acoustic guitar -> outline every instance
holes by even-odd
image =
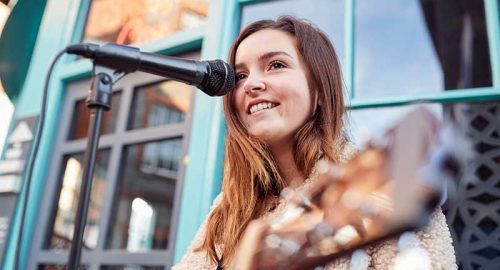
[[[377,139],[373,139],[363,148],[343,164],[334,164],[321,160],[316,167],[317,179],[310,188],[299,192],[286,192],[286,209],[270,220],[255,257],[255,269],[314,269],[353,251],[391,237],[396,237],[406,231],[418,230],[427,224],[430,215],[438,206],[446,179],[457,178],[461,172],[461,164],[465,151],[461,151],[449,142],[455,139],[465,141],[464,138],[456,138],[461,133],[452,125],[443,127],[432,113],[421,107],[410,113]]]

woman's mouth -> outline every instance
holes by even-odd
[[[270,102],[260,102],[262,103],[255,104],[251,106],[250,105],[249,113],[250,115],[258,112],[264,110],[271,109],[279,105],[279,104],[274,103]]]

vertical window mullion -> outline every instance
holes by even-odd
[[[112,215],[113,207],[113,201],[115,196],[118,179],[119,172],[118,171],[120,166],[121,160],[122,150],[122,146],[121,142],[115,142],[111,147],[108,169],[109,173],[106,180],[105,197],[102,203],[101,212],[101,219],[99,223],[99,236],[96,248],[94,249],[98,252],[103,252],[105,249],[105,242],[107,233],[110,226],[110,220]]]
[[[350,98],[353,99],[355,95],[355,79],[354,75],[355,63],[355,0],[345,0],[345,19],[344,28],[345,26],[344,34],[345,36],[344,41],[345,59],[343,59],[345,66],[345,71],[344,78],[346,85],[347,89],[346,90]]]
[[[74,27],[72,33],[71,42],[76,43],[81,42],[83,34],[89,13],[90,7],[92,0],[80,0],[79,3],[78,13],[76,19]]]
[[[486,26],[487,30],[488,40],[490,51],[490,58],[492,73],[493,86],[497,88],[500,86],[500,53],[497,51],[500,46],[500,18],[498,0],[484,0],[485,13],[486,19]]]

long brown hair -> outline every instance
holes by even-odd
[[[266,211],[286,184],[271,153],[265,144],[250,136],[239,118],[233,103],[233,92],[223,98],[224,112],[227,124],[224,172],[222,187],[223,194],[219,205],[214,209],[209,217],[204,241],[197,251],[205,250],[214,262],[226,266],[230,263],[242,234],[250,221],[259,217]],[[319,155],[333,162],[338,161],[344,140],[342,134],[342,119],[344,111],[343,91],[340,67],[336,53],[327,36],[320,30],[309,23],[290,16],[283,16],[275,20],[263,20],[255,22],[245,27],[233,43],[227,60],[234,68],[236,52],[240,43],[246,38],[256,32],[265,29],[273,29],[283,31],[294,36],[297,42],[297,49],[303,58],[311,76],[319,103],[312,117],[296,132],[294,144],[294,159],[299,172],[304,176],[309,176]],[[216,253],[218,248],[221,256]]]

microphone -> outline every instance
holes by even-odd
[[[234,88],[235,82],[235,75],[234,71],[228,64],[221,60],[199,61],[177,58],[158,54],[141,52],[138,48],[110,43],[102,46],[89,43],[82,43],[67,46],[66,52],[70,54],[74,54],[93,59],[95,64],[115,69],[129,73],[137,71],[140,71],[157,75],[198,87],[209,96],[221,96],[226,94]]]

